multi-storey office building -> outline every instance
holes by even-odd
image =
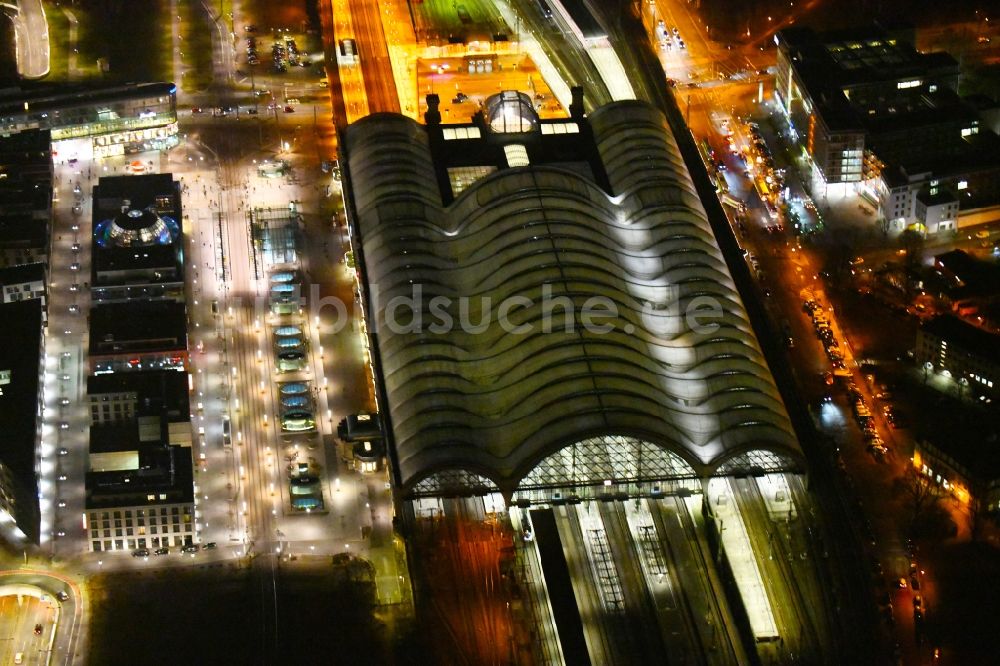
[[[180,302],[184,300],[183,233],[180,184],[169,174],[101,178],[93,192],[91,287],[92,302],[99,303],[171,299]]]
[[[169,147],[177,143],[176,85],[162,82],[103,86],[66,86],[33,88],[29,90],[13,88],[0,91],[0,133],[16,133],[32,129],[46,129],[51,131],[55,159],[96,158]]]
[[[800,140],[813,168],[813,187],[827,194],[859,193],[879,208],[880,215],[900,229],[910,225],[932,233],[956,229],[960,211],[1000,204],[1000,138],[982,126],[978,110],[957,96],[959,66],[948,53],[919,53],[905,40],[876,27],[866,29],[820,33],[804,28],[785,29],[777,34],[776,98]]]
[[[51,147],[48,131],[34,130],[15,135],[0,137],[0,232],[0,267],[47,261],[53,196]]]
[[[85,529],[91,551],[109,551],[178,546],[193,543],[197,537],[193,483],[193,464],[189,448],[167,444],[160,439],[143,441],[143,434],[138,419],[116,423],[105,423],[91,427],[89,465],[86,477],[86,504]]]
[[[188,356],[187,345],[187,322],[185,304],[173,301],[132,302],[101,304],[91,308],[89,355],[91,372],[98,374],[129,371],[170,369],[182,371],[186,369]]]
[[[31,299],[0,304],[0,354],[0,430],[3,434],[3,445],[0,449],[0,536],[16,547],[24,544],[25,540],[38,542],[40,535],[39,488],[39,445],[42,434],[42,397],[44,369],[44,331],[41,300]]]

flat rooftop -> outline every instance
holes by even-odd
[[[866,112],[861,114],[854,100],[857,90],[906,79],[911,80],[958,76],[958,62],[947,53],[922,54],[907,43],[891,37],[882,29],[875,25],[864,28],[820,33],[808,28],[788,28],[777,33],[779,41],[792,57],[794,67],[813,102],[820,107],[824,119],[832,131],[866,128],[877,132],[877,127],[867,127],[879,122],[883,115],[893,116],[888,127],[899,122],[907,113],[877,114],[878,118],[870,118]],[[883,96],[879,99],[889,107],[898,95]],[[850,90],[850,100],[843,90]],[[907,86],[902,92],[911,90]]]
[[[138,448],[139,460],[137,469],[102,472],[87,472],[86,477],[86,509],[112,508],[117,506],[193,503],[193,464],[190,449],[177,446],[146,446]]]
[[[109,86],[105,85],[65,85],[22,88],[17,87],[0,89],[0,116],[6,115],[11,116],[24,114],[26,102],[31,112],[61,109],[112,101],[126,97],[154,97],[170,95],[176,93],[176,87],[173,83],[157,82],[153,83],[136,83]]]
[[[36,262],[35,263],[23,264],[0,269],[0,285],[10,285],[41,281],[45,281],[47,267],[44,263]]]
[[[5,322],[0,328],[0,432],[4,433],[3,444],[0,448],[0,459],[22,481],[35,478],[35,455],[36,423],[39,407],[40,350],[42,335],[42,313],[41,302],[37,299],[8,303],[0,303],[0,321]]]
[[[924,324],[922,329],[947,341],[951,345],[958,346],[968,353],[975,354],[989,360],[994,363],[1000,364],[1000,336],[989,332],[951,315],[944,315],[932,319]]]
[[[187,350],[187,322],[185,304],[169,301],[101,304],[93,307],[90,316],[90,355],[96,356],[145,352]]]
[[[173,370],[151,370],[122,373],[92,375],[87,378],[87,393],[91,396],[113,393],[136,393],[137,411],[140,415],[160,414],[162,409],[171,420],[187,420],[190,416],[190,408],[187,373]]]

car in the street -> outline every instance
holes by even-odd
[[[65,481],[67,480],[67,476],[65,474],[61,474],[57,477],[59,481]]]
[[[60,422],[59,427],[59,428],[63,430],[68,429],[70,427],[68,422]]]
[[[211,550],[216,549],[217,545],[216,542],[207,542],[201,546],[203,550]]]
[[[62,406],[66,406],[70,404],[70,399],[65,397],[60,399],[60,403]]]
[[[73,243],[71,246],[71,250],[74,252],[78,252],[82,249],[80,243]]]
[[[258,111],[256,107],[251,107],[246,110],[246,114],[253,115],[258,115]]]
[[[79,284],[77,283],[72,283],[69,288],[70,292],[75,292],[79,290]]]
[[[284,108],[284,112],[287,113],[292,113],[294,112],[294,108],[291,106],[286,105]]]
[[[34,635],[41,635],[42,631],[43,628],[41,623],[36,623],[33,630]]]
[[[64,591],[60,591],[56,593],[56,597],[61,601],[65,601],[69,599],[69,594]]]
[[[201,107],[192,107],[191,109],[191,113],[195,115],[200,114],[204,111]]]
[[[79,271],[80,269],[80,263],[76,262],[74,262],[69,265],[70,270],[75,271]]]
[[[71,226],[71,230],[75,232],[78,231],[79,231],[79,224],[75,223],[74,222]]]
[[[249,24],[244,26],[244,28],[245,32],[249,33],[253,33],[257,31],[257,26],[252,24]]]
[[[70,379],[72,377],[68,374],[64,373],[61,376],[60,374],[60,379],[65,381]]]
[[[187,544],[181,548],[182,552],[188,554],[193,554],[198,552],[199,546],[195,544]]]
[[[14,656],[14,664],[22,664],[23,662],[23,656],[24,658],[23,652],[17,652]]]
[[[69,452],[67,448],[60,448],[58,452],[60,456],[63,456],[68,455]]]
[[[160,547],[155,550],[154,553],[156,556],[160,556],[169,554],[169,548],[165,547]]]
[[[132,551],[132,557],[147,557],[151,554],[149,550],[145,548],[140,548]]]
[[[63,508],[67,505],[66,504],[65,500],[59,500],[57,504],[58,507]]]
[[[79,309],[78,305],[76,304],[70,304],[68,307],[68,311],[73,314],[74,314],[78,313]]]

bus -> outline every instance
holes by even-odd
[[[223,419],[222,423],[223,429],[223,444],[224,448],[230,448],[232,444],[231,435],[231,428],[230,417],[227,415],[223,415]]]
[[[357,55],[356,44],[354,40],[349,38],[340,40],[339,45],[339,49],[340,61],[344,64],[350,65],[355,63],[357,60]]]

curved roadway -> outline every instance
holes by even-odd
[[[61,592],[68,595],[65,601],[59,601],[60,609],[50,649],[51,656],[47,663],[67,666],[71,664],[85,663],[85,659],[79,655],[83,620],[83,611],[79,586],[70,579],[54,573],[28,569],[0,571],[0,588],[29,586],[36,588],[53,599]]]
[[[44,9],[40,0],[17,0],[18,12],[12,19],[14,25],[17,69],[21,78],[36,79],[46,76],[50,70],[49,34]]]

